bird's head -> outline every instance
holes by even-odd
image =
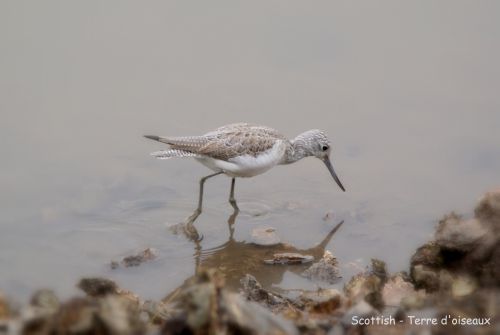
[[[346,191],[334,170],[330,160],[331,148],[331,144],[326,134],[322,130],[314,129],[305,132],[299,135],[293,142],[300,147],[304,152],[306,156],[313,156],[321,160],[325,164],[329,171],[332,176],[340,188],[344,191]]]

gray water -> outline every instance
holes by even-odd
[[[314,247],[343,219],[344,223],[326,247],[341,261],[344,279],[363,268],[375,257],[386,260],[391,271],[405,270],[413,250],[431,237],[438,218],[452,209],[469,216],[477,199],[487,190],[499,185],[500,157],[500,43],[500,2],[453,1],[308,3],[304,1],[240,2],[31,1],[1,1],[0,6],[0,290],[17,299],[26,299],[36,288],[49,287],[65,298],[76,292],[75,283],[83,276],[106,276],[144,297],[158,299],[177,287],[195,271],[195,245],[183,236],[171,234],[169,227],[185,219],[196,206],[199,178],[211,172],[191,159],[158,161],[148,155],[163,145],[142,138],[142,134],[197,135],[227,123],[244,121],[271,126],[291,137],[310,128],[323,128],[333,140],[333,164],[348,192],[341,192],[321,162],[311,157],[292,165],[276,167],[262,176],[236,181],[236,195],[241,212],[235,219],[234,241],[224,246],[229,238],[227,222],[233,210],[227,202],[230,179],[221,175],[206,182],[204,211],[195,224],[202,237],[201,250],[216,248],[223,257],[213,259],[212,266],[237,267],[244,262],[252,228],[272,225],[284,241],[303,249]],[[150,247],[156,251],[157,259],[134,268],[111,270],[108,263]],[[286,289],[311,285],[296,273],[285,269],[270,285]],[[261,278],[269,272],[261,268]]]

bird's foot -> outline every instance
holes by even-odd
[[[239,207],[237,206],[236,199],[234,198],[229,198],[229,202],[235,211],[239,211]]]
[[[170,227],[170,230],[175,234],[183,233],[190,241],[198,242],[202,240],[203,236],[199,234],[197,230],[194,225],[194,222],[198,217],[201,213],[201,209],[196,209],[185,221],[181,222]]]

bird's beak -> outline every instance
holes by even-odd
[[[345,188],[343,186],[334,170],[334,169],[330,161],[328,156],[324,156],[326,157],[322,159],[324,163],[328,169],[335,181],[342,190],[343,191],[345,192]]]

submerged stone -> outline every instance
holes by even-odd
[[[276,294],[264,289],[254,276],[247,274],[240,280],[242,287],[242,292],[245,297],[249,300],[261,303],[268,307],[286,303],[284,298]]]
[[[282,265],[286,265],[303,264],[312,262],[314,259],[314,257],[310,255],[304,255],[297,253],[277,253],[275,254],[274,254],[272,259],[270,259],[264,260],[264,263],[273,265],[277,264]]]
[[[257,227],[252,230],[251,235],[251,240],[253,244],[264,246],[270,246],[279,244],[281,241],[279,237],[276,232],[276,229],[271,227]]]
[[[121,262],[113,261],[112,260],[110,265],[112,269],[117,269],[120,265],[120,264],[124,267],[133,267],[138,266],[145,262],[153,260],[157,257],[156,254],[152,248],[148,248],[134,255],[128,256],[123,258]]]

